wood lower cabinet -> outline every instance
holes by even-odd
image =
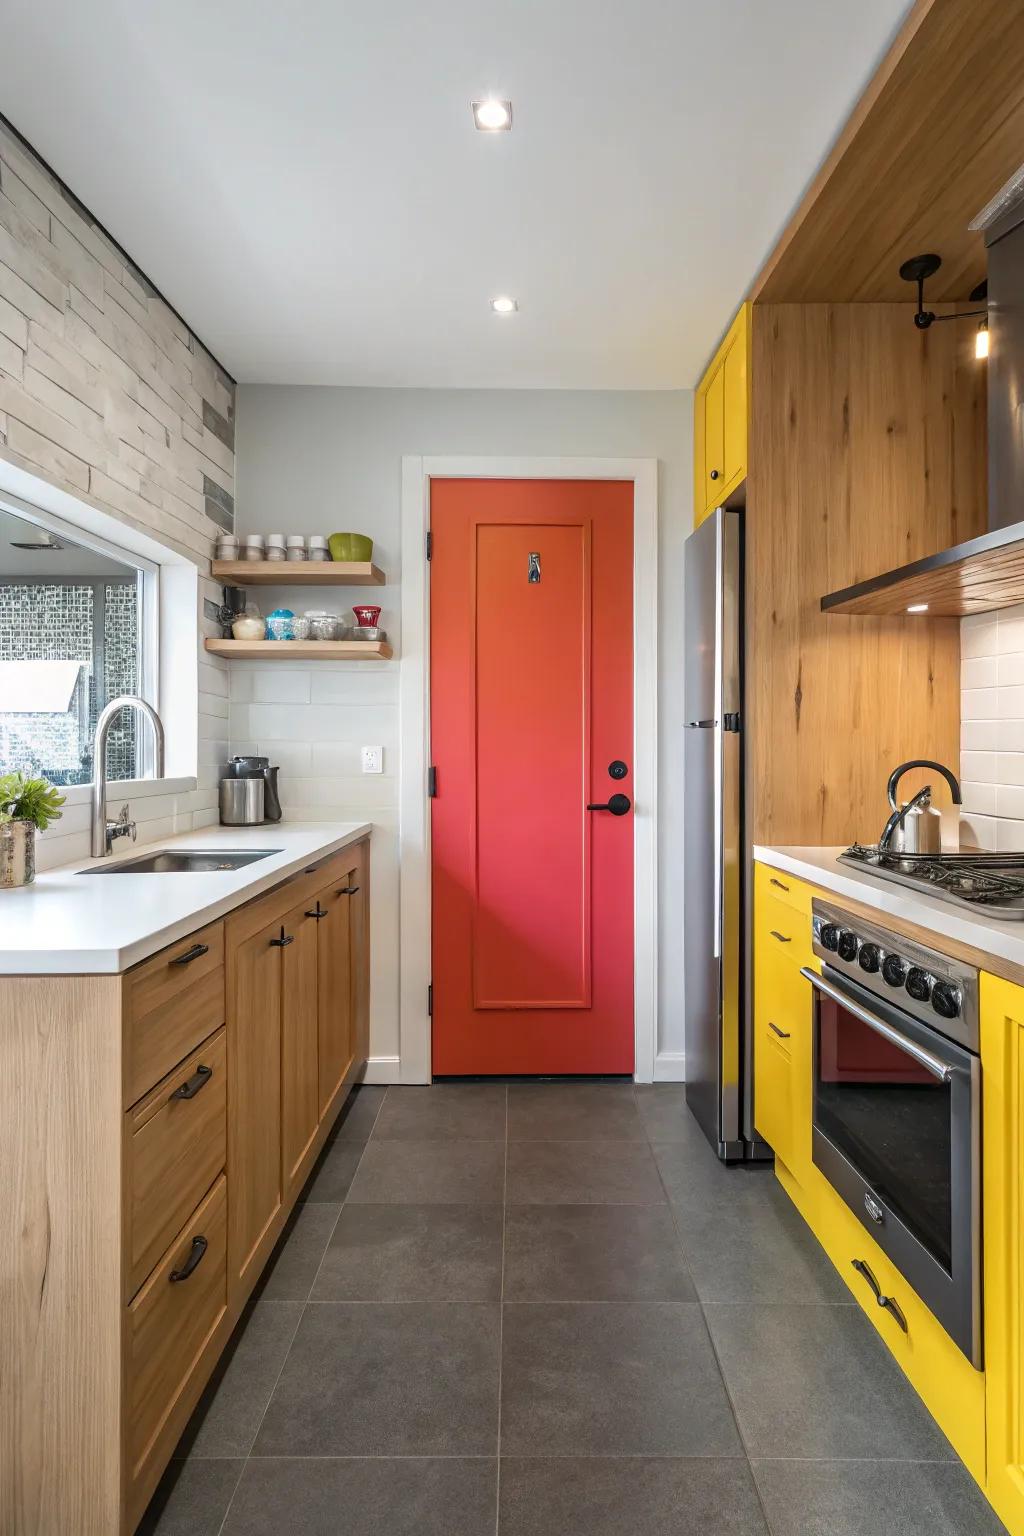
[[[181,939],[122,976],[0,977],[0,1069],[8,1106],[0,1125],[0,1251],[10,1258],[0,1284],[0,1382],[5,1430],[0,1435],[0,1536],[131,1536],[352,1085],[364,1069],[368,1042],[368,843],[363,841],[313,865],[225,918]]]

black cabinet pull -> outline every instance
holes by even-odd
[[[336,893],[338,895],[355,895],[361,887],[357,886],[347,886],[339,889]]]
[[[188,1100],[193,1099],[209,1081],[213,1074],[213,1068],[203,1065],[198,1065],[194,1074],[169,1095],[171,1099]]]
[[[791,936],[786,936],[775,930],[770,930],[771,936],[781,943],[787,943],[792,942]]]
[[[181,966],[185,966],[209,952],[209,946],[201,943],[196,943],[180,955],[172,959],[168,964]]]
[[[327,911],[321,909],[320,904],[318,899],[316,909],[312,911],[306,911],[305,916],[314,919],[319,920],[329,915]]]
[[[769,884],[788,893],[791,888],[775,877],[771,876]]]
[[[873,1273],[865,1261],[858,1259],[852,1259],[852,1266],[867,1282],[875,1298],[877,1305],[890,1313],[904,1333],[908,1333],[908,1325],[904,1314],[894,1298],[883,1294]]]
[[[269,940],[271,947],[284,947],[294,942],[294,935],[286,935],[284,927],[282,924],[279,937]]]
[[[193,1273],[203,1258],[208,1248],[208,1241],[204,1236],[198,1235],[192,1239],[192,1246],[187,1260],[180,1270],[173,1270],[169,1277],[171,1283],[179,1283],[188,1279]]]
[[[791,1037],[790,1032],[783,1031],[773,1022],[769,1020],[768,1023],[771,1030],[781,1039],[787,1039]]]
[[[719,478],[720,472],[716,469],[710,471],[710,475],[709,477],[712,481],[716,481]]]

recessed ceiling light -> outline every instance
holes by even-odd
[[[518,303],[516,299],[508,296],[499,296],[491,299],[491,308],[494,313],[504,316],[514,313],[518,310]]]
[[[512,101],[489,98],[484,100],[473,101],[472,108],[475,126],[479,131],[490,132],[506,131],[511,129],[512,121]]]
[[[927,611],[929,606],[927,603],[916,603],[908,606],[906,611],[909,613],[914,614],[922,613]]]

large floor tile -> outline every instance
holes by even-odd
[[[341,1211],[340,1204],[314,1202],[298,1206],[289,1221],[261,1278],[257,1293],[259,1300],[290,1301],[303,1302],[307,1299]]]
[[[506,1133],[506,1088],[504,1084],[446,1083],[429,1086],[404,1086],[391,1088],[374,1128],[374,1138],[413,1140],[460,1139],[504,1140]]]
[[[687,1140],[691,1130],[697,1125],[685,1102],[685,1084],[673,1084],[638,1085],[635,1089],[635,1099],[646,1133],[652,1142],[670,1142]]]
[[[674,1209],[685,1258],[702,1301],[728,1303],[749,1301],[850,1302],[850,1294],[832,1263],[776,1180],[748,1182],[744,1192],[705,1207],[691,1203]]]
[[[1004,1528],[965,1469],[958,1464],[870,1461],[767,1461],[754,1463],[754,1474],[775,1536],[912,1536],[1005,1536]]]
[[[365,1142],[370,1136],[388,1091],[386,1087],[378,1085],[361,1085],[352,1090],[331,1133],[338,1138]]]
[[[671,1211],[667,1206],[590,1205],[509,1206],[506,1221],[504,1295],[506,1301],[666,1301],[687,1302],[696,1300],[696,1293],[683,1261]]]
[[[953,1450],[858,1307],[783,1303],[778,1305],[705,1305],[706,1316],[749,1454],[753,1457],[868,1458],[922,1460],[953,1459]]]
[[[345,1200],[364,1151],[365,1143],[341,1138],[331,1138],[326,1143],[299,1197],[301,1203],[331,1203],[337,1205]]]
[[[510,1458],[502,1459],[499,1536],[641,1536],[769,1536],[746,1461],[741,1458]]]
[[[493,1459],[416,1459],[402,1460],[250,1460],[224,1528],[224,1536],[381,1536],[494,1536],[497,1464]]]
[[[378,1140],[375,1136],[368,1145],[348,1196],[351,1202],[416,1204],[431,1203],[501,1203],[503,1196],[505,1156],[505,1143],[479,1140],[420,1141],[406,1140]]]
[[[741,1446],[699,1306],[692,1304],[607,1304],[506,1304],[503,1325],[501,1450],[503,1455],[740,1455]]]
[[[775,1183],[771,1165],[725,1165],[713,1152],[696,1123],[692,1122],[684,1137],[668,1143],[654,1142],[652,1149],[669,1200],[680,1209],[703,1211],[737,1199],[745,1199]]]
[[[512,1204],[584,1204],[595,1203],[648,1205],[661,1204],[666,1196],[651,1151],[645,1143],[613,1142],[521,1141],[508,1144],[507,1200]]]
[[[175,1452],[175,1457],[228,1458],[245,1456],[250,1450],[286,1358],[302,1314],[302,1303],[260,1301],[243,1315],[233,1337]]]
[[[326,1303],[307,1307],[252,1453],[261,1456],[329,1456],[494,1455],[496,1450],[499,1337],[499,1309],[495,1306],[454,1304],[340,1305]]]
[[[217,1536],[245,1464],[244,1459],[197,1459],[184,1462],[172,1462],[136,1532],[136,1536]]]
[[[343,1210],[325,1256],[311,1300],[400,1302],[415,1301],[498,1301],[501,1291],[503,1212],[501,1205],[349,1205]]]
[[[643,1141],[647,1137],[636,1105],[632,1084],[512,1084],[508,1091],[508,1132],[510,1140]]]

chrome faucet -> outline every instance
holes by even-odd
[[[116,821],[107,820],[106,767],[107,737],[112,719],[123,707],[134,708],[150,720],[153,728],[156,751],[156,778],[164,777],[165,753],[164,729],[158,714],[144,699],[134,696],[121,696],[110,701],[101,712],[96,723],[93,747],[93,774],[91,848],[92,858],[109,856],[115,839],[130,835],[134,842],[136,834],[136,822],[129,820],[129,804],[124,804]]]

